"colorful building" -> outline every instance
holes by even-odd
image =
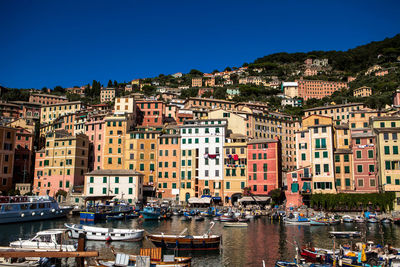
[[[282,182],[281,149],[279,140],[269,139],[255,139],[247,142],[247,162],[248,166],[247,171],[248,179],[247,184],[252,194],[259,195],[267,195],[272,190],[281,188]]]
[[[38,151],[36,154],[35,166],[39,169],[35,169],[34,186],[33,192],[38,195],[47,195],[54,196],[60,190],[69,191],[75,186],[84,185],[84,175],[88,170],[89,141],[86,135],[80,133],[73,137],[64,131],[57,131],[47,135],[45,150]]]
[[[5,192],[9,191],[13,186],[13,175],[14,159],[16,143],[16,135],[17,129],[3,126],[0,126],[0,182],[1,180],[0,187],[0,191]]]
[[[137,122],[138,120],[138,125],[146,127],[162,127],[164,122],[165,116],[165,103],[161,101],[155,100],[140,100],[135,103],[137,103],[138,117]]]

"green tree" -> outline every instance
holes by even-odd
[[[193,69],[188,73],[195,76],[201,76],[204,74],[200,71],[195,69]]]
[[[228,66],[223,70],[226,71],[232,71],[232,69]]]
[[[108,83],[107,87],[109,88],[114,86],[113,85],[113,84],[111,80],[109,80]]]

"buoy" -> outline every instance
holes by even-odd
[[[143,215],[140,215],[139,218],[143,218]]]
[[[110,236],[107,236],[106,240],[107,242],[111,242],[112,240]]]

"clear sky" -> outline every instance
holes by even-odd
[[[105,1],[101,0],[0,0],[0,85],[12,88],[39,88],[60,85],[64,87],[87,84],[95,79],[105,83],[110,79],[120,82],[178,72],[188,73],[193,67],[207,73],[217,69],[222,70],[227,66],[238,66],[268,54],[279,52],[305,52],[315,50],[344,50],[373,41],[378,41],[400,33],[400,0],[335,1],[275,0],[271,1],[233,0],[184,0],[180,1],[128,0]]]

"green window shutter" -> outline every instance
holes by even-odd
[[[319,158],[320,157],[320,153],[319,152],[315,152],[315,158]]]
[[[115,183],[119,183],[119,177],[115,177]]]
[[[336,186],[341,186],[341,180],[340,179],[336,179]]]
[[[390,161],[385,161],[385,168],[386,170],[390,170],[391,169],[391,165]]]
[[[267,172],[268,170],[268,165],[267,164],[263,164],[263,168],[264,172]]]
[[[393,154],[399,154],[398,151],[398,146],[393,146]]]
[[[324,172],[329,172],[329,164],[324,164]]]
[[[375,167],[376,166],[372,165],[369,165],[369,172],[373,173],[375,170],[374,166]]]
[[[257,164],[253,164],[253,171],[256,172],[257,172]]]
[[[384,146],[384,153],[385,155],[389,155],[390,154],[390,150],[389,146]]]
[[[107,194],[107,188],[103,188],[102,192],[103,194]]]
[[[387,184],[391,184],[391,176],[386,176],[386,182]]]
[[[107,183],[107,177],[103,177],[103,183]]]
[[[140,171],[144,171],[144,164],[140,164]]]
[[[358,159],[362,158],[362,152],[360,151],[356,151],[356,155]]]
[[[241,182],[241,189],[244,189],[245,185],[245,182]]]
[[[350,179],[346,178],[345,180],[345,184],[346,186],[350,186]]]
[[[395,179],[395,185],[400,185],[400,179]]]
[[[336,173],[340,173],[340,166],[336,166],[335,171]]]
[[[129,177],[129,183],[133,183],[133,177]]]
[[[317,164],[316,163],[315,168],[316,173],[320,173],[321,172],[320,165],[321,164]]]
[[[344,155],[344,162],[349,162],[349,155]]]
[[[176,189],[176,183],[172,183],[172,188],[175,189]]]
[[[119,193],[119,188],[115,188],[114,193],[117,194]]]
[[[90,183],[93,183],[94,181],[94,177],[90,177]]]
[[[128,193],[131,194],[133,194],[133,189],[131,188],[130,187]]]
[[[323,158],[328,158],[328,153],[329,152],[325,151],[323,153]]]
[[[357,165],[357,170],[360,174],[363,170],[362,165]]]
[[[226,182],[226,189],[230,189],[230,182]]]
[[[89,194],[93,194],[93,187],[90,187],[89,190]]]
[[[63,182],[61,180],[59,183],[59,187],[62,188],[63,186]]]
[[[340,162],[340,155],[335,155],[335,162]]]
[[[306,160],[306,155],[307,154],[303,153],[301,155],[302,160]]]
[[[129,164],[129,169],[132,170],[133,170],[133,164]]]
[[[327,139],[323,138],[321,140],[321,146],[322,148],[326,148],[326,140]],[[347,140],[346,138],[345,140]]]
[[[350,167],[349,166],[345,166],[345,173],[350,173]]]
[[[69,188],[70,186],[70,182],[68,181],[66,181],[66,188]]]
[[[321,146],[320,139],[316,139],[315,142],[316,140],[316,148],[320,148]]]
[[[373,150],[368,150],[368,158],[373,158],[374,157],[373,152]]]

